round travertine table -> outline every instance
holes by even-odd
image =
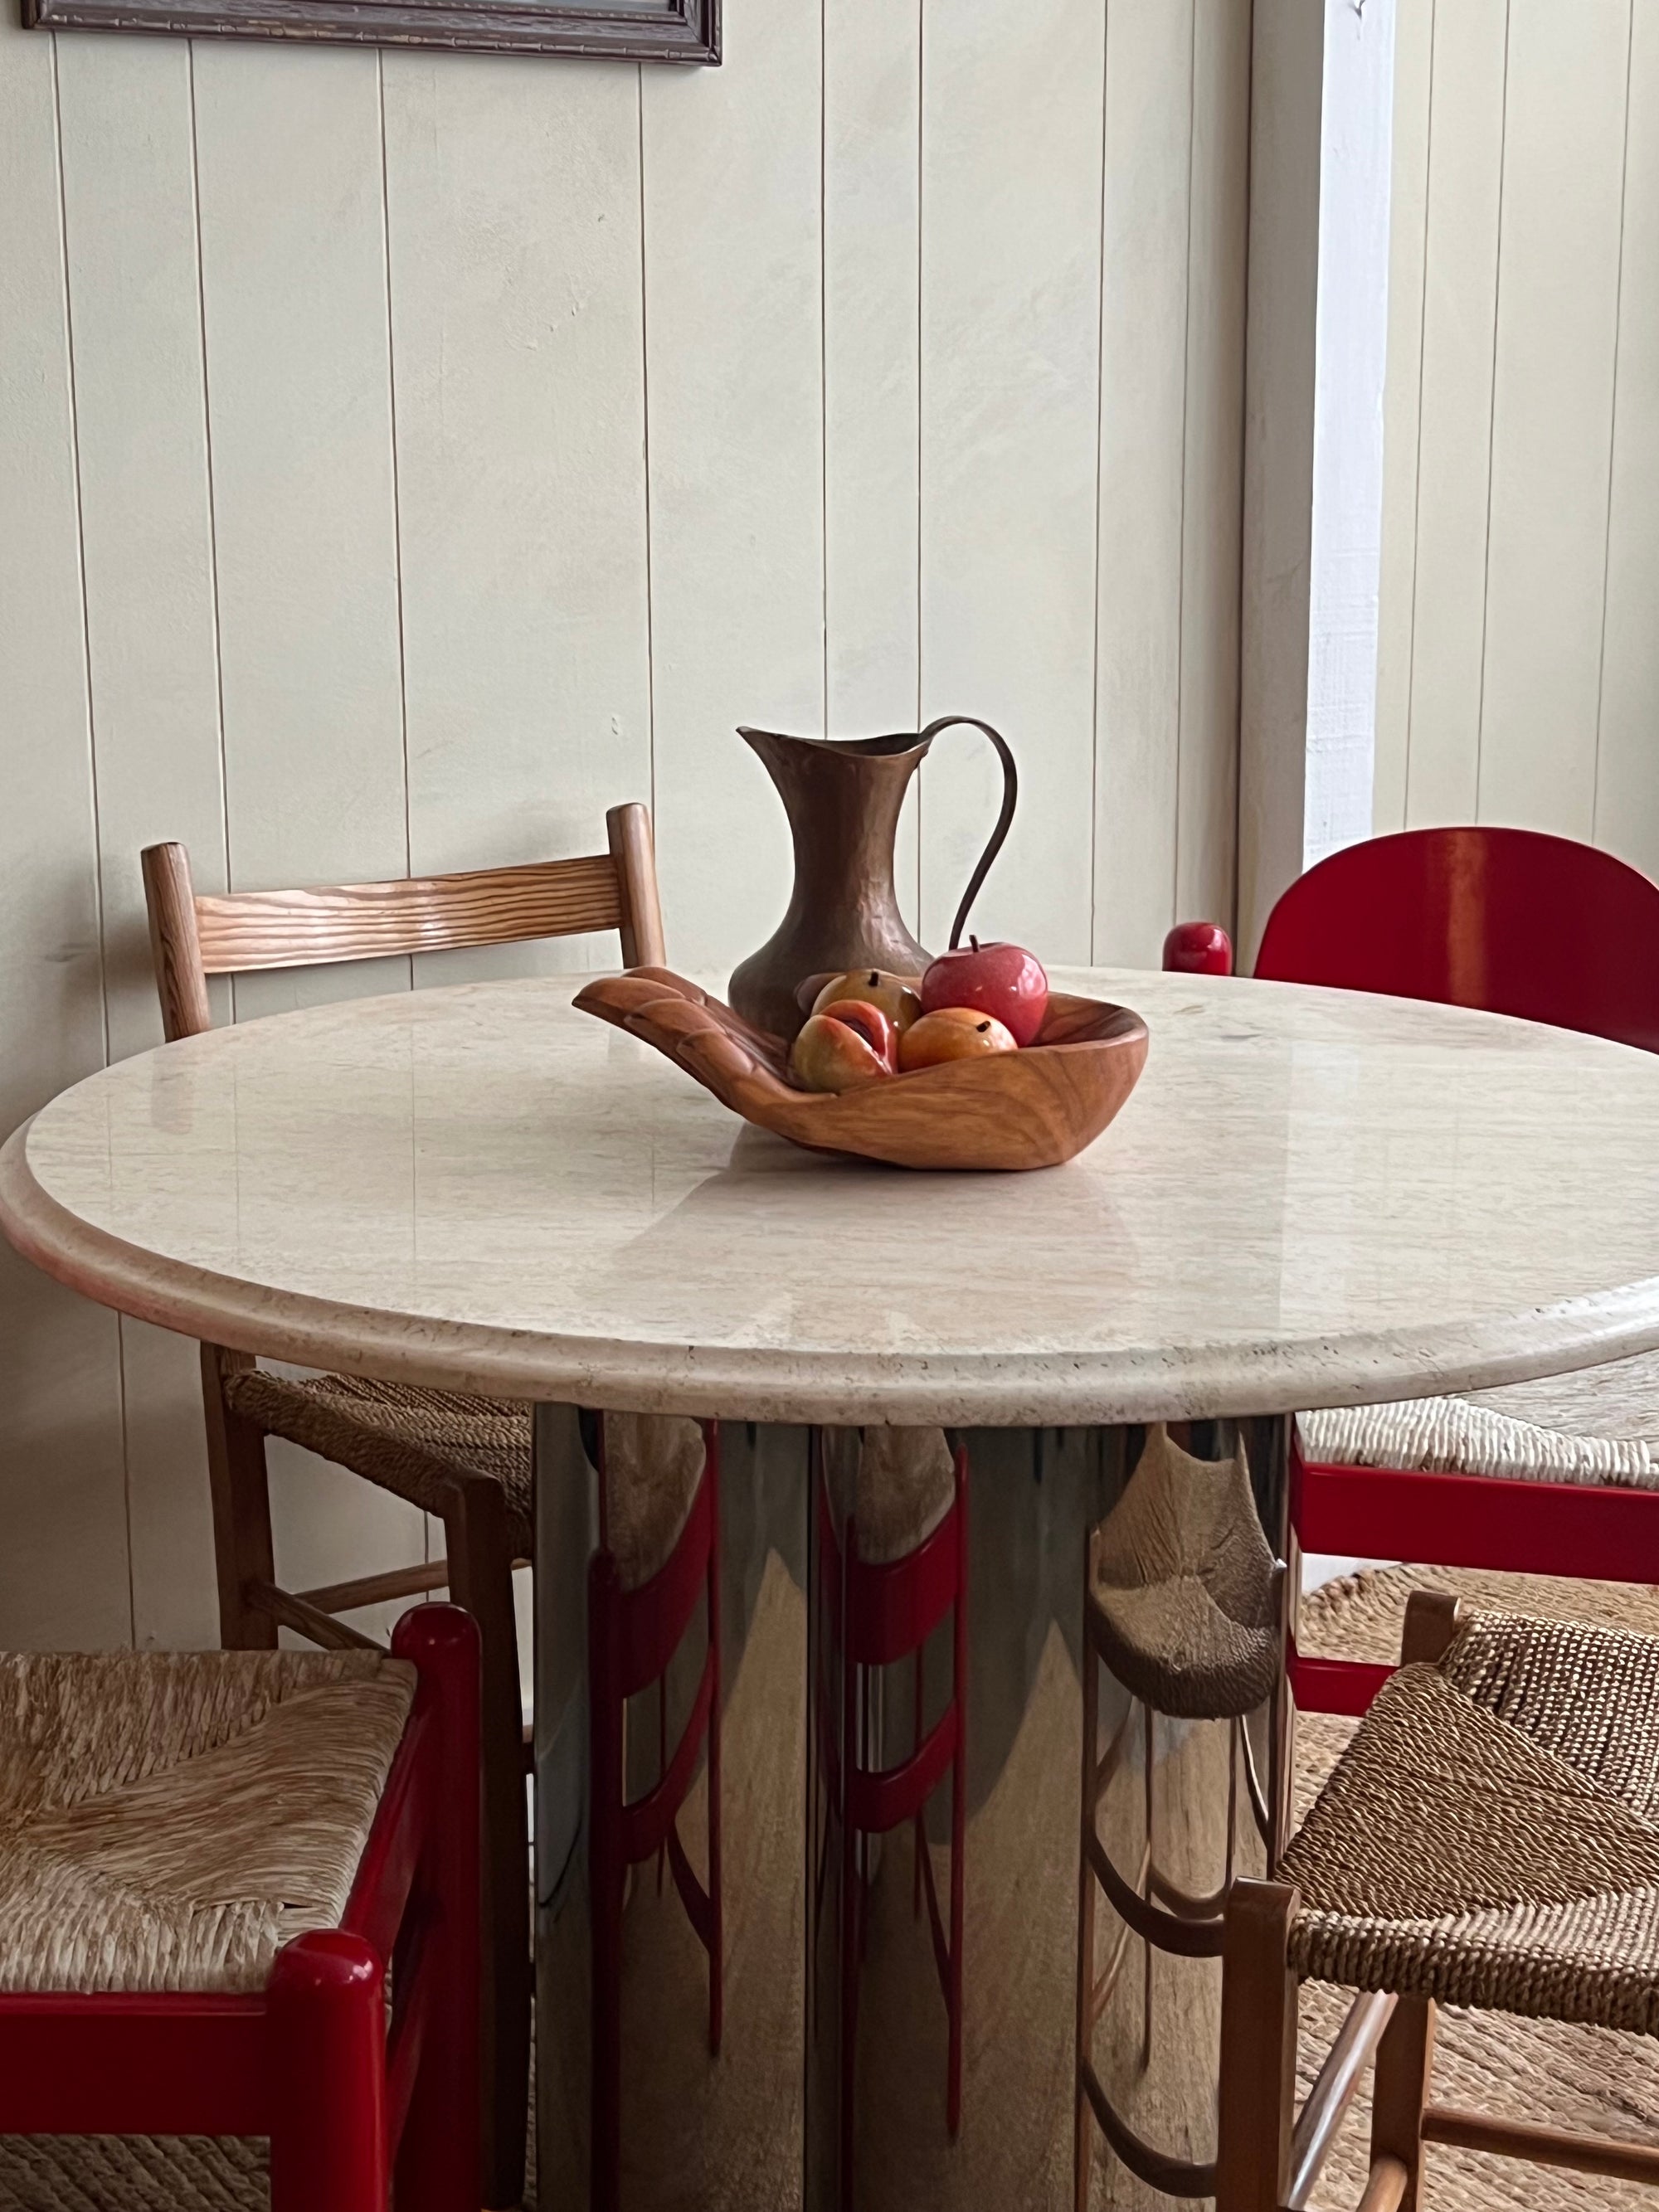
[[[1104,1903],[1081,1967],[1078,1914],[1085,1547],[1135,1486],[1147,1424],[1191,1421],[1191,1449],[1255,1509],[1236,1541],[1283,1552],[1286,1433],[1293,1410],[1516,1381],[1659,1346],[1659,1056],[1458,1010],[1240,981],[1097,971],[1055,980],[1134,1006],[1152,1031],[1147,1072],[1118,1120],[1078,1162],[1036,1176],[921,1176],[807,1154],[743,1126],[653,1052],[571,1010],[568,983],[469,986],[317,1008],[181,1042],[104,1070],[52,1103],[0,1153],[0,1226],[47,1272],[109,1305],[190,1334],[290,1361],[538,1401],[538,1747],[541,2160],[547,2203],[586,2196],[588,1684],[582,1622],[598,1503],[580,1407],[720,1418],[723,2046],[708,2052],[706,1958],[670,1881],[638,1867],[628,1893],[620,1986],[624,2208],[1072,2203],[1077,1984],[1091,1984],[1091,2052],[1119,2136],[1109,2155],[1092,2136],[1091,2202],[1144,2202],[1133,2165],[1208,2157],[1215,1961],[1143,1953]],[[954,2141],[945,2123],[946,2010],[918,1885],[925,1851],[944,1893],[952,1850],[947,1785],[923,1821],[857,1841],[858,1956],[842,1942],[836,1779],[850,1744],[823,1685],[842,1680],[803,1425],[901,1425],[966,1431],[966,1516],[962,2114]],[[1249,1714],[1166,1707],[1107,1678],[1097,1733],[1102,1844],[1144,1895],[1201,1899],[1231,1864],[1260,1863],[1288,1799],[1283,1681]],[[902,1760],[912,1742],[912,1674],[908,1663],[868,1670],[847,1709],[864,1765]],[[629,1786],[650,1786],[659,1723],[653,1692],[629,1709]],[[710,1781],[702,1772],[680,1817],[700,1876]],[[928,1673],[929,1716],[954,1681],[945,1624]],[[668,1674],[669,1720],[701,1670],[693,1650]]]

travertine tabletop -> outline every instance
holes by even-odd
[[[1548,1373],[1659,1346],[1659,1056],[1473,1012],[1248,981],[1097,970],[1054,980],[1136,1007],[1152,1030],[1147,1072],[1116,1123],[1071,1165],[1030,1176],[925,1176],[808,1154],[742,1125],[659,1055],[571,1009],[567,981],[471,986],[318,1007],[175,1043],[107,1068],[54,1101],[0,1153],[0,1226],[51,1274],[124,1311],[230,1346],[340,1370],[517,1395],[762,1419],[1057,1424],[1260,1412],[1384,1399]]]

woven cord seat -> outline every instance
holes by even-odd
[[[1299,1423],[1308,1457],[1327,1463],[1659,1491],[1659,1353],[1650,1353],[1543,1381],[1484,1391],[1302,1415]]]
[[[1261,1530],[1243,1451],[1221,1462],[1197,1460],[1181,1449],[1161,1425],[1152,1429],[1123,1494],[1094,1533],[1090,1547],[1088,1593],[1094,1638],[1111,1671],[1127,1689],[1157,1711],[1176,1717],[1233,1717],[1249,1713],[1272,1692],[1279,1667],[1276,1563]]]
[[[1285,1857],[1280,1874],[1302,1893],[1291,1940],[1291,1961],[1305,1978],[1560,2021],[1659,2034],[1659,1646],[1626,1630],[1471,1614],[1439,1664],[1403,1667],[1384,1686]]]
[[[1370,2168],[1363,2212],[1419,2212],[1424,2144],[1436,2142],[1650,2185],[1659,2182],[1659,2147],[1580,2134],[1431,2100],[1436,2008],[1444,2003],[1606,2030],[1659,2034],[1659,1640],[1618,1628],[1460,1610],[1439,1593],[1417,1591],[1407,1607],[1401,1667],[1381,1689],[1270,1881],[1235,1883],[1225,1906],[1216,2198],[1218,2212],[1306,2205],[1366,2065],[1375,2058]],[[1298,2115],[1293,2109],[1299,1983],[1311,1978],[1359,1990]]]
[[[338,1924],[414,1696],[416,1668],[378,1652],[11,1655],[0,1658],[0,1991],[252,1991],[264,1987],[278,1948],[296,1934]]]
[[[510,1535],[516,1558],[529,1559],[533,1547],[531,1477],[531,1406],[334,1375],[296,1381],[250,1367],[226,1376],[225,1395],[231,1410],[264,1430],[337,1463],[428,1513],[444,1515],[458,1474],[487,1477],[501,1485],[507,1501]]]

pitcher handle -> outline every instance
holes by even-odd
[[[920,734],[920,743],[927,744],[948,727],[963,726],[977,729],[988,738],[1001,761],[1004,780],[1003,799],[996,823],[967,884],[950,933],[949,950],[957,950],[971,907],[1008,834],[1018,799],[1018,772],[1012,752],[1002,735],[988,723],[969,715],[947,715],[933,721]]]

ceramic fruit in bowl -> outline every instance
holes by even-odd
[[[863,1001],[836,1000],[810,1017],[798,1033],[789,1053],[790,1073],[803,1087],[812,1091],[837,1092],[891,1075],[895,1072],[896,1034],[892,1020],[879,1006]]]
[[[843,1034],[828,1040],[844,1057],[864,1052],[866,1079],[832,1092],[808,1090],[790,1066],[790,1045],[778,1035],[762,1030],[690,982],[661,969],[642,968],[585,985],[574,1004],[653,1046],[745,1120],[811,1150],[852,1154],[904,1167],[939,1170],[1017,1170],[1054,1166],[1076,1156],[1108,1126],[1134,1087],[1146,1058],[1148,1034],[1139,1017],[1121,1006],[1056,993],[1049,998],[1041,1034],[1028,1048],[986,1051],[893,1073],[868,1072],[879,1060],[866,1033],[837,1013],[817,1018]]]
[[[898,1067],[907,1073],[949,1061],[1018,1050],[1014,1037],[1002,1022],[970,1006],[951,1005],[923,1014],[899,1039]]]
[[[921,985],[921,1002],[926,1014],[948,1007],[972,1008],[1000,1022],[1018,1047],[1030,1046],[1042,1030],[1048,1000],[1048,975],[1034,955],[1015,944],[1002,942],[982,943],[972,937],[968,946],[938,956],[924,973]]]
[[[924,1010],[917,990],[918,978],[870,968],[829,975],[813,994],[810,1012],[820,1014],[837,1001],[854,1000],[879,1007],[900,1033],[908,1029]]]

